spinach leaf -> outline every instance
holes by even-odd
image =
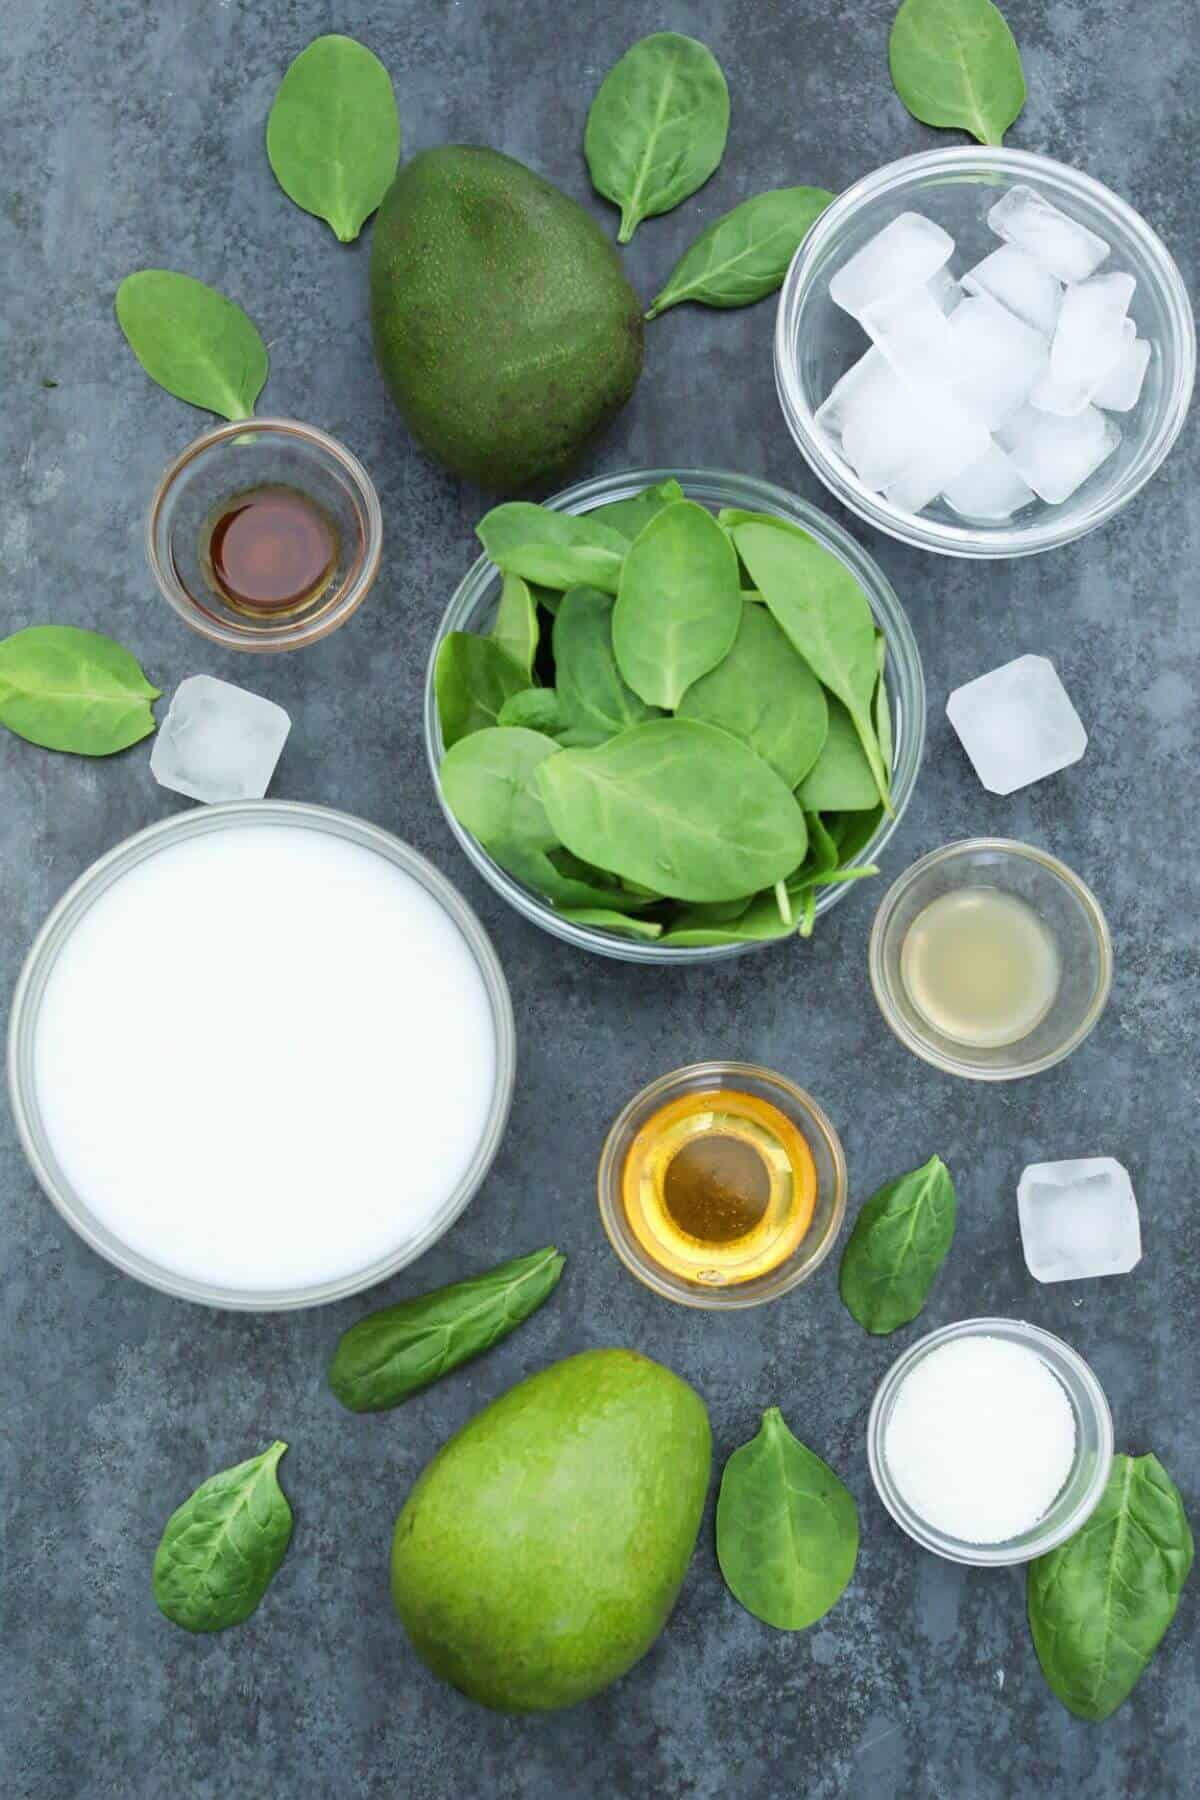
[[[153,1589],[156,1603],[168,1619],[191,1632],[212,1632],[238,1624],[255,1612],[286,1552],[292,1532],[292,1511],[278,1483],[277,1466],[288,1445],[278,1440],[262,1454],[220,1472],[204,1482],[168,1519],[153,1564]]]
[[[551,738],[513,726],[486,726],[453,744],[441,761],[442,796],[456,819],[487,849],[495,843],[535,850],[552,850],[559,844],[534,781],[534,771],[550,756],[557,756],[560,748]]]
[[[992,0],[903,0],[892,26],[889,44],[889,61],[893,82],[903,103],[917,119],[929,125],[962,128],[984,144],[998,146],[1025,104],[1026,88],[1018,49],[1009,27]]]
[[[823,684],[843,702],[855,725],[885,809],[891,811],[888,778],[870,716],[877,678],[875,626],[870,606],[857,579],[836,556],[801,529],[776,521],[770,524],[750,522],[737,525],[733,532],[735,545],[777,622]]]
[[[622,209],[618,241],[626,244],[642,219],[671,210],[705,183],[717,167],[724,152],[729,122],[729,97],[724,75],[712,53],[695,39],[671,32],[651,34],[633,45],[606,76],[589,111],[584,140],[585,153],[594,187]]]
[[[105,635],[69,626],[36,626],[23,629],[0,642],[0,723],[27,741],[46,748],[92,756],[106,756],[127,748],[156,729],[151,704],[161,693],[149,683],[131,654]]]
[[[625,555],[612,622],[612,636],[617,665],[625,681],[650,705],[675,709],[689,685],[717,665],[733,646],[742,612],[736,556],[727,536],[706,508],[686,500],[669,505],[648,523]]]
[[[850,863],[859,855],[874,836],[883,818],[883,809],[877,805],[869,811],[858,811],[843,813],[828,811],[824,816],[825,822],[838,845],[842,863]]]
[[[447,749],[473,732],[496,725],[504,702],[529,686],[528,675],[495,640],[463,632],[451,632],[443,639],[438,651],[433,677],[443,740]]]
[[[486,552],[502,571],[549,588],[568,589],[577,585],[588,585],[616,594],[622,563],[629,545],[627,539],[593,514],[571,515],[526,502],[509,502],[492,509],[475,528]]]
[[[595,749],[565,749],[538,767],[536,780],[554,831],[565,846],[582,859],[675,899],[702,901],[734,899],[788,876],[802,861],[808,844],[804,816],[784,781],[745,745],[719,729],[696,720],[665,718],[634,726]]]
[[[713,946],[772,941],[793,936],[801,920],[785,921],[781,915],[776,890],[772,887],[752,897],[749,903],[740,902],[741,911],[723,920],[708,907],[695,907],[681,910],[671,922],[662,940],[663,944],[679,946]]]
[[[300,208],[326,221],[342,243],[352,242],[381,201],[396,174],[402,134],[389,72],[372,52],[352,38],[334,34],[316,38],[289,65],[269,113],[266,136],[268,159],[282,189]]]
[[[491,636],[524,671],[532,679],[534,661],[539,639],[537,612],[529,586],[519,576],[507,575],[503,579],[501,594]]]
[[[743,605],[735,643],[715,668],[688,687],[677,707],[677,716],[702,719],[742,739],[777,771],[790,788],[795,788],[819,758],[829,725],[825,690],[764,607]]]
[[[885,1184],[864,1204],[842,1255],[839,1278],[840,1295],[850,1314],[870,1333],[882,1336],[913,1320],[922,1309],[934,1280],[952,1244],[956,1218],[956,1196],[949,1170],[936,1154],[926,1164]]]
[[[535,849],[524,843],[496,841],[486,846],[489,855],[510,874],[561,910],[578,909],[596,909],[638,913],[654,903],[629,892],[615,882],[608,882],[591,873],[583,864],[564,851]]]
[[[719,309],[746,306],[779,289],[793,256],[816,218],[833,201],[833,193],[821,188],[795,187],[770,191],[742,203],[708,227],[681,258],[645,316],[649,320],[683,301],[691,301]]]
[[[890,705],[885,679],[886,663],[886,639],[880,631],[876,638],[878,676],[873,705],[872,719],[883,763],[890,776],[894,759],[894,746]]]
[[[556,737],[565,727],[566,721],[558,694],[554,688],[527,688],[513,695],[503,703],[496,722],[503,727],[521,727]]]
[[[559,1281],[566,1259],[551,1245],[528,1256],[508,1261],[481,1275],[429,1292],[373,1313],[347,1330],[339,1341],[329,1371],[329,1387],[343,1406],[356,1413],[386,1410],[423,1389],[448,1372],[498,1344],[545,1302]]]
[[[120,328],[145,372],[167,392],[193,405],[234,421],[251,416],[268,374],[268,353],[259,331],[243,310],[212,288],[188,276],[165,270],[144,270],[125,277],[117,291],[115,307]]]
[[[803,1630],[825,1615],[839,1599],[855,1571],[859,1537],[857,1506],[851,1494],[827,1464],[793,1436],[776,1407],[765,1410],[757,1437],[731,1454],[723,1474],[716,1514],[717,1554],[723,1577],[737,1601],[755,1617],[780,1630]]]
[[[1057,1698],[1076,1716],[1098,1722],[1110,1716],[1131,1693],[1170,1624],[1193,1561],[1193,1540],[1180,1492],[1154,1454],[1133,1457],[1117,1453],[1100,1503],[1082,1528],[1064,1544],[1027,1564],[1027,1607],[1032,1639],[1045,1679]]]
[[[559,908],[563,917],[581,925],[647,941],[659,939],[664,928],[660,922],[626,915],[603,908]]]
[[[874,809],[878,804],[878,793],[874,775],[850,716],[840,701],[830,696],[828,702],[828,730],[821,750],[813,767],[798,787],[797,796],[807,811],[854,811]]]
[[[629,499],[608,503],[594,510],[593,516],[599,517],[605,525],[620,532],[631,542],[654,515],[673,501],[685,499],[684,490],[676,479],[670,478],[663,482],[649,487]]]
[[[563,599],[554,623],[553,638],[557,688],[572,741],[578,745],[598,745],[631,725],[656,717],[657,709],[646,704],[623,679],[614,656],[612,622],[615,603],[612,597],[592,588],[582,587],[570,590]]]

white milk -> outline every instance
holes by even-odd
[[[93,903],[54,962],[38,1015],[34,1062],[37,1100],[53,1151],[80,1199],[122,1242],[167,1270],[226,1289],[275,1292],[352,1275],[420,1235],[462,1177],[483,1135],[496,1079],[495,1026],[482,974],[459,928],[417,881],[372,850],[311,828],[275,825],[225,829],[171,844],[126,873]]]

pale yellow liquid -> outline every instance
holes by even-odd
[[[948,892],[926,906],[910,926],[901,949],[900,972],[911,1003],[926,1022],[942,1035],[966,1046],[994,1048],[1014,1043],[1028,1036],[1050,1011],[1059,985],[1059,956],[1054,940],[1031,906],[1016,896],[985,885]]]

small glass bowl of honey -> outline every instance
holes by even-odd
[[[193,630],[226,647],[260,653],[298,648],[319,640],[343,623],[363,601],[378,571],[382,542],[381,510],[375,487],[357,458],[333,438],[314,427],[290,420],[254,418],[219,426],[196,439],[166,468],[153,497],[146,523],[146,547],[151,569],[165,599]]]
[[[602,1222],[616,1253],[634,1275],[661,1296],[699,1309],[741,1309],[776,1298],[810,1277],[832,1250],[845,1213],[847,1180],[844,1152],[834,1127],[813,1098],[782,1075],[747,1063],[713,1062],[692,1065],[659,1078],[635,1096],[613,1124],[602,1154],[597,1181]]]

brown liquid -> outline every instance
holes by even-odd
[[[322,509],[300,491],[280,486],[265,486],[236,495],[226,503],[211,530],[203,559],[216,590],[237,610],[264,616],[283,615],[310,605],[326,590],[338,561],[337,530]]]

